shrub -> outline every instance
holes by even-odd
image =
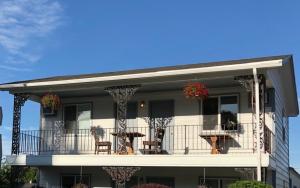
[[[244,181],[238,181],[229,185],[229,188],[272,188],[272,186],[261,182],[256,181],[252,181],[246,180]]]

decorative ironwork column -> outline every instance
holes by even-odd
[[[15,94],[14,97],[14,103],[13,120],[12,138],[12,148],[11,153],[14,154],[18,155],[19,153],[20,132],[21,115],[21,111],[22,107],[28,98],[28,95],[24,94]]]
[[[260,136],[261,148],[264,152],[264,136],[265,116],[265,103],[264,99],[265,97],[266,83],[265,78],[263,74],[259,74],[258,76],[259,88],[259,108],[260,106],[259,113],[259,128]],[[255,122],[255,98],[255,94],[254,79],[253,75],[245,75],[241,76],[236,76],[234,79],[240,83],[251,95],[250,94],[251,99],[252,117],[253,122]],[[256,126],[254,126],[254,130],[253,135],[254,133],[254,137],[257,141],[256,132]],[[255,140],[254,150],[255,149],[256,151],[257,144]]]
[[[139,171],[142,168],[138,167],[129,167],[120,166],[116,167],[102,167],[111,177],[114,182],[115,180],[116,186],[116,188],[125,188],[125,184],[127,180],[128,182],[132,176],[133,176],[135,172]]]
[[[66,144],[62,142],[64,141],[63,137],[64,133],[65,135],[63,127],[64,123],[63,121],[55,121],[54,123],[53,132],[52,151],[53,149],[54,153],[60,153],[67,150],[65,150],[66,148],[65,149]]]
[[[265,143],[264,145],[265,140],[265,136],[264,132],[265,128],[265,99],[266,81],[264,75],[260,75],[262,74],[258,75],[259,89],[259,99],[260,97],[259,104],[260,109],[259,112],[259,124],[260,140],[261,144],[260,144],[262,151],[265,151]]]
[[[126,127],[127,129],[126,121],[127,107],[127,103],[140,86],[141,85],[125,85],[121,86],[117,86],[109,87],[105,88],[105,92],[106,91],[112,96],[114,100],[117,104],[117,122],[118,128],[117,143],[118,141],[117,152],[120,154],[127,154],[126,143]]]

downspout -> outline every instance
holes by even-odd
[[[255,85],[255,115],[256,133],[256,142],[257,160],[258,158],[257,167],[257,181],[261,181],[261,151],[260,134],[260,126],[259,128],[260,120],[260,110],[259,93],[259,84],[257,74],[257,69],[255,68],[253,68],[253,73]]]

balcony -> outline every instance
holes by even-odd
[[[196,125],[178,125],[168,126],[164,129],[164,133],[159,143],[159,148],[158,152],[149,152],[158,146],[153,144],[149,147],[149,143],[156,141],[154,128],[144,127],[131,127],[127,128],[127,138],[126,143],[128,154],[137,155],[162,154],[167,155],[173,155],[182,154],[186,155],[193,154],[197,155],[206,154],[214,154],[214,148],[217,154],[253,153],[255,148],[253,129],[253,124],[240,124],[232,129],[220,130],[202,130],[202,126]],[[118,135],[114,128],[102,128],[98,126],[94,133],[89,129],[84,129],[68,130],[64,129],[54,130],[37,130],[21,131],[20,136],[19,154],[34,155],[72,155],[76,154],[101,155],[110,155],[117,154],[117,141]],[[274,135],[265,127],[265,151],[271,153],[272,149],[272,138]],[[110,147],[106,144],[100,144],[96,149],[95,140],[99,143],[110,143]]]

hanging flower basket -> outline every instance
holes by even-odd
[[[183,91],[186,98],[199,99],[204,99],[208,97],[208,90],[205,86],[205,85],[199,82],[194,82],[196,83],[190,83],[185,86]]]
[[[43,114],[46,115],[56,115],[58,108],[60,107],[61,103],[60,99],[58,95],[47,93],[49,94],[45,94],[41,99],[41,103],[43,108]]]

